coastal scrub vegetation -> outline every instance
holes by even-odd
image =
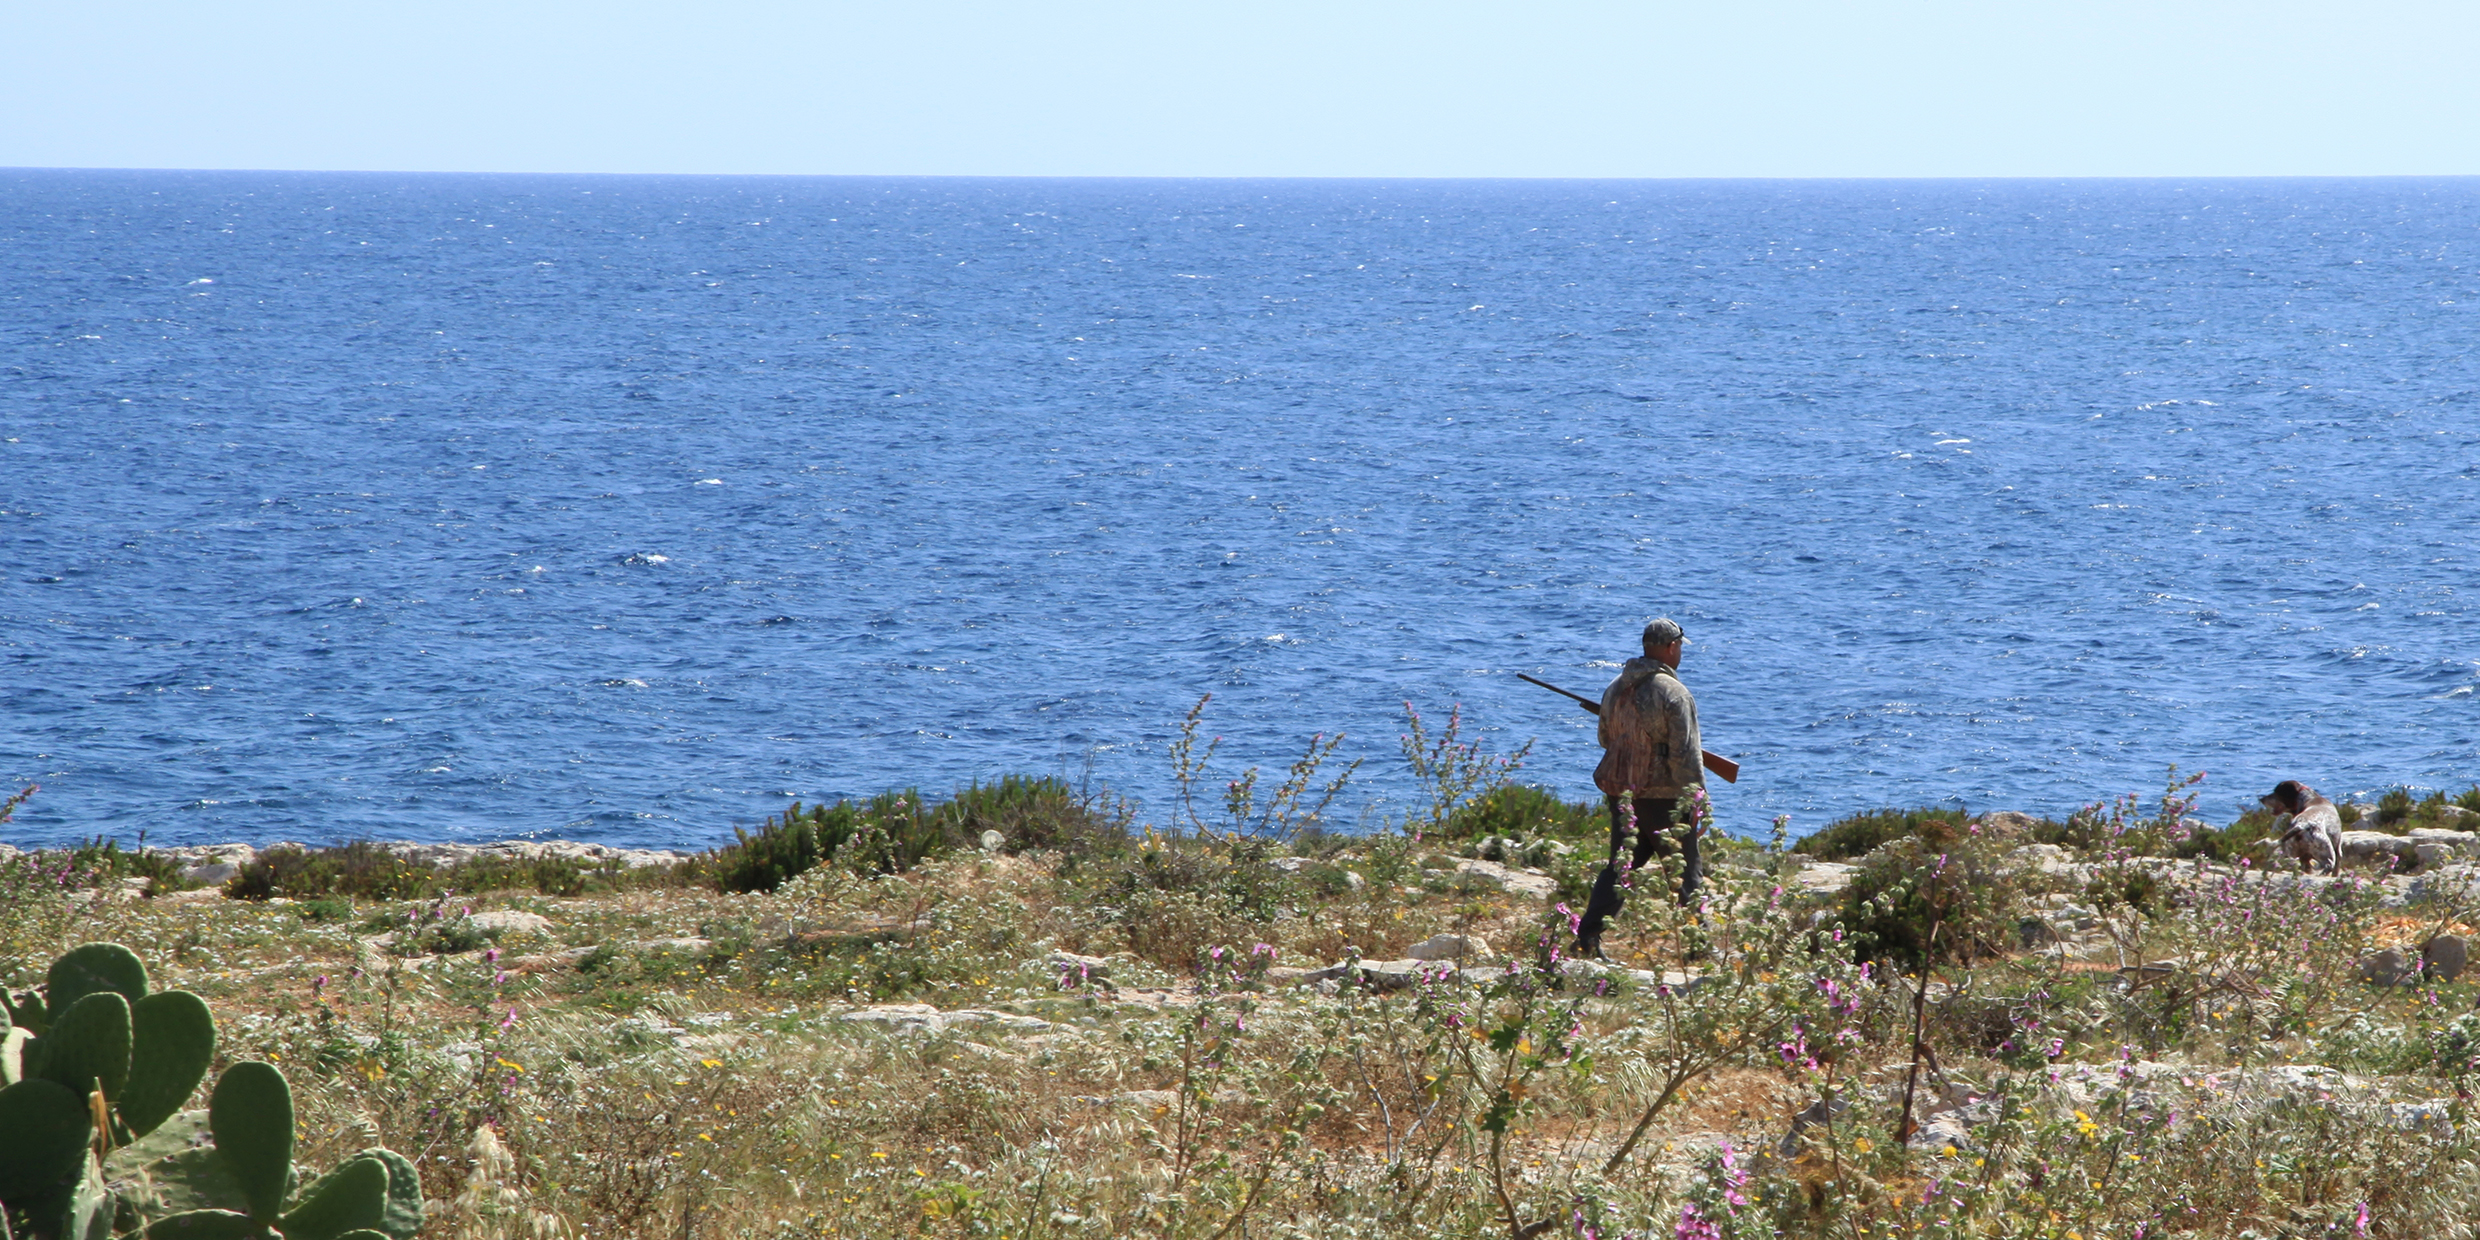
[[[2099,799],[2063,821],[1941,807],[1855,816],[1790,843],[1786,823],[1714,838],[1698,907],[1663,900],[1675,861],[1641,873],[1597,960],[1565,955],[1607,836],[1601,810],[1519,782],[1521,753],[1489,754],[1451,711],[1434,728],[1407,710],[1404,761],[1429,792],[1400,820],[1327,822],[1347,785],[1326,737],[1264,779],[1217,771],[1198,708],[1176,754],[1179,801],[1154,812],[1058,779],[1011,778],[934,800],[912,791],[779,812],[718,850],[656,866],[473,858],[429,868],[372,843],[263,853],[221,885],[200,885],[172,853],[91,846],[0,859],[0,987],[35,995],[49,960],[88,940],[122,942],[217,1013],[215,1065],[263,1060],[290,1078],[303,1164],[338,1167],[375,1146],[403,1152],[426,1200],[425,1237],[1306,1236],[1717,1237],[2473,1236],[2480,1213],[2480,1011],[2463,952],[2480,916],[2480,789],[2361,806],[2350,865],[2334,879],[2272,865],[2254,805],[2219,827],[2197,817],[2203,776],[2171,771],[2160,794]]]

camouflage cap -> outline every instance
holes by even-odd
[[[1678,623],[1666,617],[1651,620],[1643,629],[1643,645],[1648,650],[1661,648],[1684,640],[1684,632]]]

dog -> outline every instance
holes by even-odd
[[[2321,866],[2326,874],[2338,874],[2342,854],[2341,817],[2333,802],[2297,780],[2284,780],[2259,802],[2279,815],[2273,826],[2279,834],[2275,855],[2295,858],[2310,872]]]

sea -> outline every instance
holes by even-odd
[[[1334,828],[1385,829],[1427,803],[1401,747],[1411,713],[1567,798],[1593,797],[1594,719],[1518,672],[1596,697],[1655,615],[1680,621],[1706,747],[1743,765],[1712,797],[1726,830],[1799,835],[1859,809],[1924,805],[2056,815],[2204,770],[2200,816],[2221,823],[2286,777],[2342,797],[2471,787],[2480,771],[2480,179],[2033,181],[1418,181],[624,177],[0,169],[0,777],[26,798],[0,843],[575,839],[638,847],[704,848],[800,802],[1045,775],[1132,803],[1141,823],[1225,822],[1224,790],[1254,766],[1259,806],[1315,744]],[[1193,771],[1184,803],[1173,748],[1198,704]]]

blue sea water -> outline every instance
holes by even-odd
[[[2479,780],[2480,180],[2112,182],[1294,182],[439,176],[11,170],[0,187],[0,778],[43,786],[0,836],[21,846],[105,833],[168,842],[561,836],[643,846],[707,845],[785,803],[1048,771],[1112,786],[1168,817],[1168,740],[1202,693],[1223,776],[1289,762],[1313,733],[1345,732],[1336,760],[1367,759],[1339,803],[1347,825],[1399,815],[1413,791],[1396,748],[1406,701],[1503,749],[1536,738],[1525,778],[1589,796],[1593,721],[1515,671],[1596,693],[1652,614],[1681,619],[1708,746],[1746,764],[1715,800],[1724,825],[1753,833],[1786,812],[1796,833],[1859,807],[1941,803],[2053,813],[2202,767],[2209,819],[2286,777],[2341,794]]]

